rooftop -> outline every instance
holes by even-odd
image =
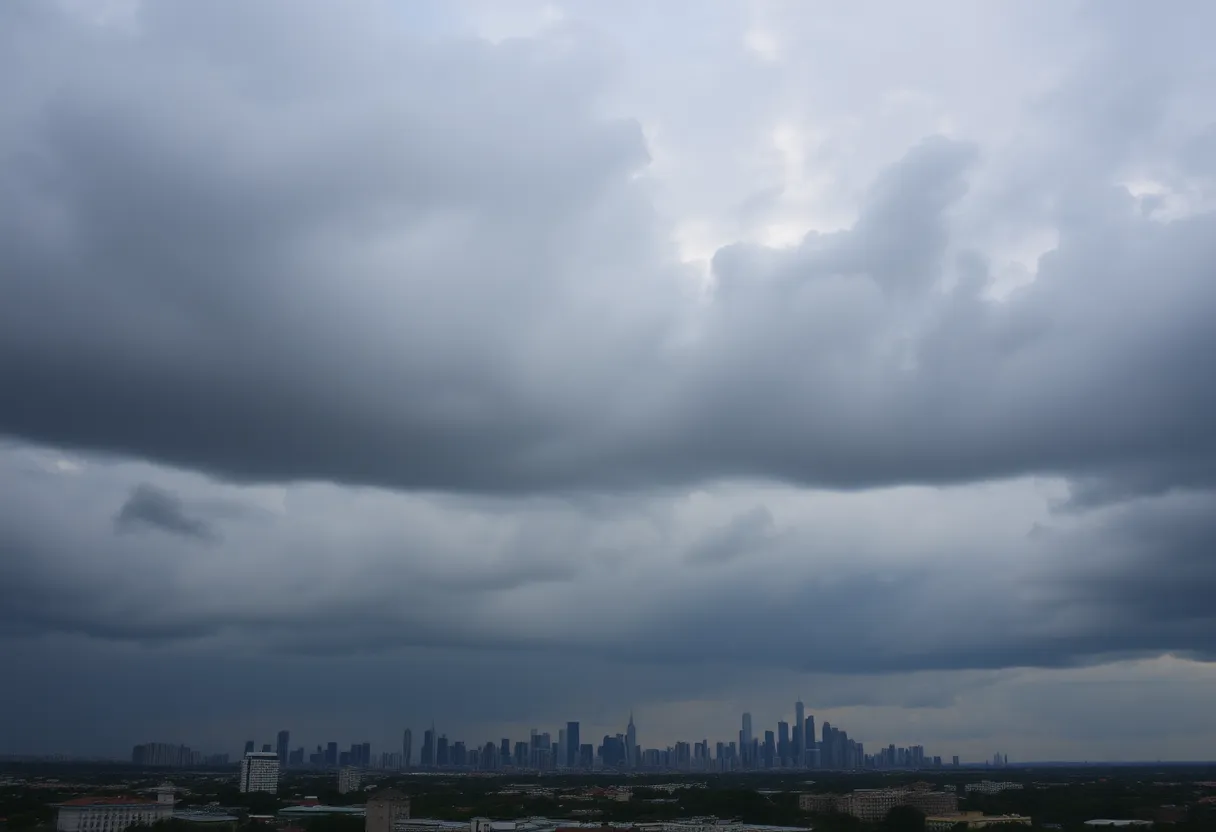
[[[279,815],[296,816],[321,815],[333,814],[357,816],[365,814],[365,806],[333,806],[317,804],[303,804],[285,807],[279,810]]]
[[[410,796],[396,789],[389,788],[376,791],[368,799],[369,803],[377,802],[396,801],[408,801]]]
[[[231,815],[197,811],[191,811],[189,812],[176,812],[173,817],[177,820],[181,820],[194,823],[232,823],[236,822],[240,819]]]
[[[56,805],[62,806],[79,807],[102,806],[157,805],[159,801],[130,796],[107,797],[101,796],[88,796],[69,800]]]

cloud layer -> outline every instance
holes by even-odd
[[[760,676],[820,687],[825,708],[959,709],[958,686],[1032,685],[1042,698],[1110,662],[1128,674],[1205,680],[1214,645],[1216,391],[1206,364],[1216,353],[1215,58],[1197,33],[1216,13],[1197,2],[1175,16],[1124,3],[1063,3],[1045,17],[1013,5],[940,2],[933,16],[889,4],[819,16],[799,4],[742,2],[657,15],[649,4],[422,3],[12,3],[0,8],[0,374],[0,635],[15,657],[46,643],[93,646],[137,667],[171,651],[212,669],[283,655],[323,673],[346,660],[403,661],[454,689],[479,667],[579,668],[588,684],[625,680],[610,702],[573,690],[578,707],[704,713],[707,723],[761,693]],[[483,728],[555,717],[560,706],[520,684]],[[916,680],[903,701],[871,701],[859,681],[880,674]],[[38,711],[38,688],[24,686],[8,713]],[[442,700],[401,693],[402,707],[435,710]],[[1044,756],[1080,748],[1041,739]]]

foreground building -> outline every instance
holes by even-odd
[[[410,820],[410,796],[391,788],[376,791],[366,802],[365,815],[365,832],[394,832],[396,825]]]
[[[338,776],[338,790],[340,794],[346,794],[359,789],[362,781],[361,772],[353,767],[347,767],[340,769]]]
[[[847,814],[866,822],[877,822],[883,820],[892,809],[899,806],[911,806],[928,816],[958,815],[958,797],[955,793],[921,790],[889,789],[859,789],[847,794],[804,794],[799,796],[799,806],[804,811],[823,814],[834,813]]]
[[[166,784],[158,790],[157,799],[133,797],[82,797],[56,805],[56,832],[119,832],[137,824],[148,825],[173,817],[174,797],[172,787]]]
[[[279,767],[279,758],[277,752],[247,752],[242,761],[240,772],[239,789],[240,793],[263,792],[276,794],[278,790]]]

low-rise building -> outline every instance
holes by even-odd
[[[985,780],[978,783],[969,783],[964,786],[964,791],[968,793],[995,794],[1007,790],[1020,790],[1024,788],[1024,784],[1005,781],[991,781]]]
[[[202,832],[231,832],[239,825],[240,819],[236,816],[218,812],[196,811],[187,811],[173,813],[173,819],[187,822],[196,827]]]
[[[815,813],[837,813],[848,814],[865,822],[875,822],[883,820],[892,809],[898,806],[911,806],[927,815],[939,815],[958,814],[958,797],[954,793],[938,791],[895,789],[859,789],[847,794],[803,794],[799,796],[799,806],[804,811]]]
[[[167,785],[158,790],[157,799],[133,797],[80,797],[56,805],[56,832],[119,832],[137,824],[148,825],[173,817],[174,795],[171,786]]]
[[[964,824],[967,830],[1031,825],[1031,817],[1016,815],[985,815],[977,810],[953,814],[926,816],[925,825],[926,832],[953,832],[959,824]]]
[[[410,819],[410,800],[409,796],[395,789],[388,788],[377,791],[367,800],[365,815],[365,832],[394,832],[395,828]]]

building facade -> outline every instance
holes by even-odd
[[[367,801],[365,812],[365,832],[394,832],[396,826],[410,819],[410,799],[408,795],[391,788],[376,791]]]
[[[940,816],[958,814],[958,797],[955,793],[932,791],[911,791],[903,789],[859,789],[847,794],[803,794],[799,796],[799,807],[804,811],[821,814],[836,813],[848,814],[865,822],[877,822],[883,820],[892,809],[898,806],[912,806],[927,815]]]
[[[174,797],[171,785],[159,788],[156,800],[132,797],[84,797],[71,800],[56,806],[56,832],[119,832],[137,824],[149,825],[173,817]]]
[[[239,789],[241,793],[260,792],[277,793],[278,789],[279,767],[279,758],[277,752],[246,752],[241,764],[239,780]]]

